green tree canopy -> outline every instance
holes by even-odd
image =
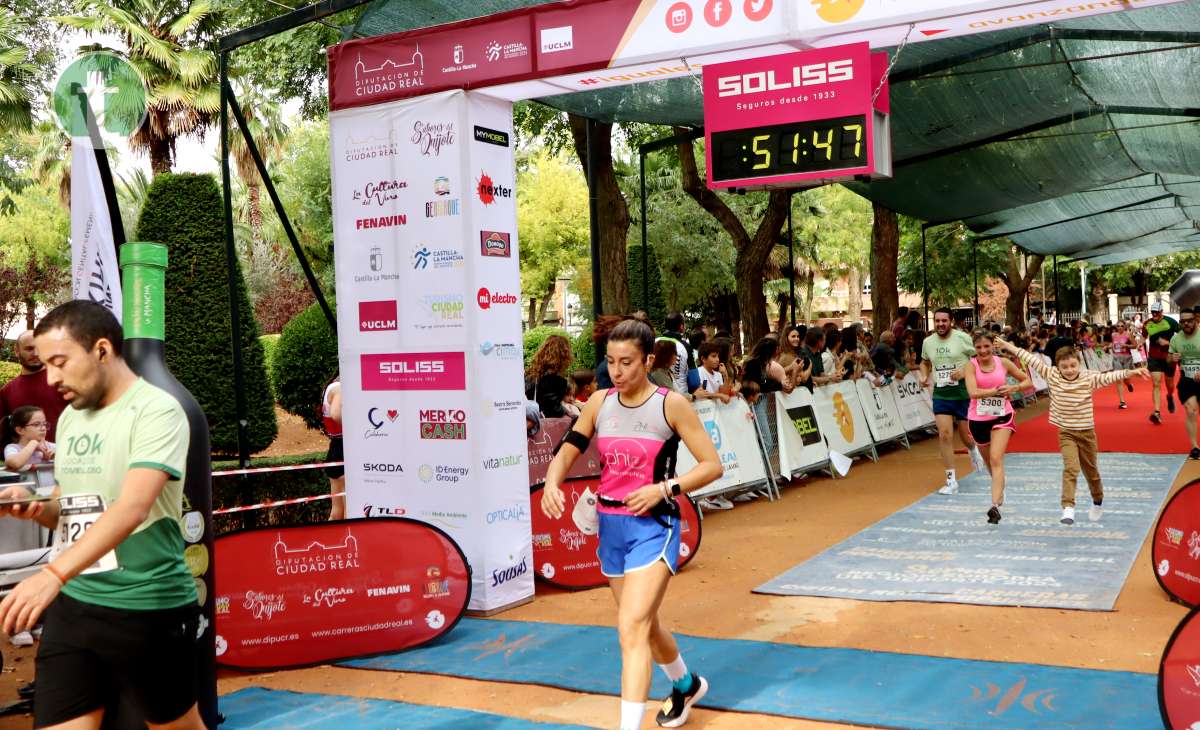
[[[541,301],[537,312],[531,312],[529,325],[534,328],[543,321],[558,278],[571,277],[577,281],[590,275],[589,253],[590,231],[587,218],[588,202],[587,188],[580,170],[563,155],[554,155],[541,151],[534,154],[518,175],[518,221],[522,289],[526,296]]]

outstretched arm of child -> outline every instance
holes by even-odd
[[[1042,360],[1041,357],[1014,345],[1003,338],[997,337],[995,340],[996,345],[1002,350],[1014,355],[1026,366],[1046,379],[1050,378],[1053,368]]]

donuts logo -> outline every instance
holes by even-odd
[[[815,7],[818,16],[823,20],[829,23],[842,23],[848,21],[857,15],[864,5],[866,0],[812,0],[811,4]]]
[[[833,413],[835,422],[838,424],[841,434],[846,442],[851,442],[854,440],[855,432],[854,422],[852,413],[842,393],[836,391],[833,395]]]

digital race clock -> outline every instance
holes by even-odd
[[[704,73],[706,150],[710,188],[802,187],[861,177],[891,177],[890,125],[887,86],[879,83],[887,62],[886,53],[872,54],[866,43],[705,66]]]

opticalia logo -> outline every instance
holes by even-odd
[[[383,301],[359,302],[359,332],[393,331],[397,329],[397,302],[393,299]]]
[[[465,440],[467,436],[465,411],[459,409],[432,409],[419,411],[419,431],[421,439],[430,440]]]
[[[465,390],[465,357],[463,352],[436,352],[429,353],[364,354],[360,356],[362,387],[364,391],[445,390]]]
[[[362,218],[356,219],[356,229],[361,230],[395,227],[406,225],[408,217],[404,214],[396,214],[396,215]]]
[[[527,559],[523,557],[520,562],[508,568],[498,571],[492,571],[492,580],[491,587],[496,587],[528,572],[527,563]]]
[[[573,26],[562,26],[564,27],[545,28],[540,31],[540,49],[542,53],[553,53],[565,51],[573,49]]]
[[[517,503],[514,505],[487,513],[486,520],[488,524],[511,521],[529,521],[530,515],[527,503]]]
[[[469,471],[467,467],[456,467],[441,465],[422,464],[417,472],[420,480],[426,483],[436,482],[446,484],[455,484],[466,479]]]
[[[511,258],[511,239],[510,234],[501,232],[491,231],[480,231],[480,252],[482,256],[489,257],[498,257]]]
[[[519,300],[516,295],[509,293],[503,293],[485,288],[478,289],[477,296],[477,303],[480,308],[486,310],[490,309],[492,305],[511,304],[517,304]]]
[[[363,509],[364,518],[379,517],[401,517],[408,513],[405,508],[397,506],[387,506],[365,505]]]
[[[509,135],[505,132],[476,125],[473,127],[474,137],[476,141],[503,147],[509,147]]]
[[[430,122],[416,121],[410,136],[410,142],[417,146],[423,156],[439,156],[443,148],[451,146],[455,143],[455,132],[453,122]]]
[[[412,266],[414,270],[462,268],[464,264],[464,256],[457,250],[444,248],[438,249],[431,249],[425,244],[419,243],[414,246],[412,257]]]
[[[775,69],[722,77],[718,79],[718,97],[725,97],[759,93],[818,85],[822,85],[852,81],[854,77],[854,67],[852,59],[796,66],[791,69],[790,77],[785,74],[783,78],[777,78]]]
[[[353,191],[352,200],[364,206],[376,205],[381,206],[399,198],[400,190],[407,188],[407,183],[403,181],[385,179],[366,183],[362,188]]]
[[[360,97],[369,96],[405,88],[416,88],[424,86],[424,66],[423,57],[417,45],[410,55],[401,55],[394,58],[387,58],[377,65],[369,66],[364,62],[360,54],[355,65],[355,94]]]
[[[480,353],[486,357],[493,357],[497,359],[513,361],[518,360],[523,360],[523,349],[511,343],[506,343],[496,344],[489,341],[486,341],[480,345]]]
[[[395,422],[399,414],[398,410],[394,409],[383,409],[375,407],[368,410],[367,419],[370,427],[365,433],[365,438],[369,439],[382,437],[386,437],[388,434],[385,427],[389,424]]]
[[[481,171],[481,175],[477,181],[477,194],[480,200],[485,206],[493,204],[497,198],[511,199],[513,196],[513,192],[512,188],[494,182],[486,173]]]
[[[373,160],[379,158],[392,157],[398,154],[398,146],[393,132],[389,131],[387,134],[375,136],[368,135],[361,137],[351,135],[346,138],[344,159],[348,163]]]
[[[489,471],[514,466],[520,466],[524,462],[525,454],[514,454],[498,457],[492,457],[483,460],[482,464],[484,469]]]

